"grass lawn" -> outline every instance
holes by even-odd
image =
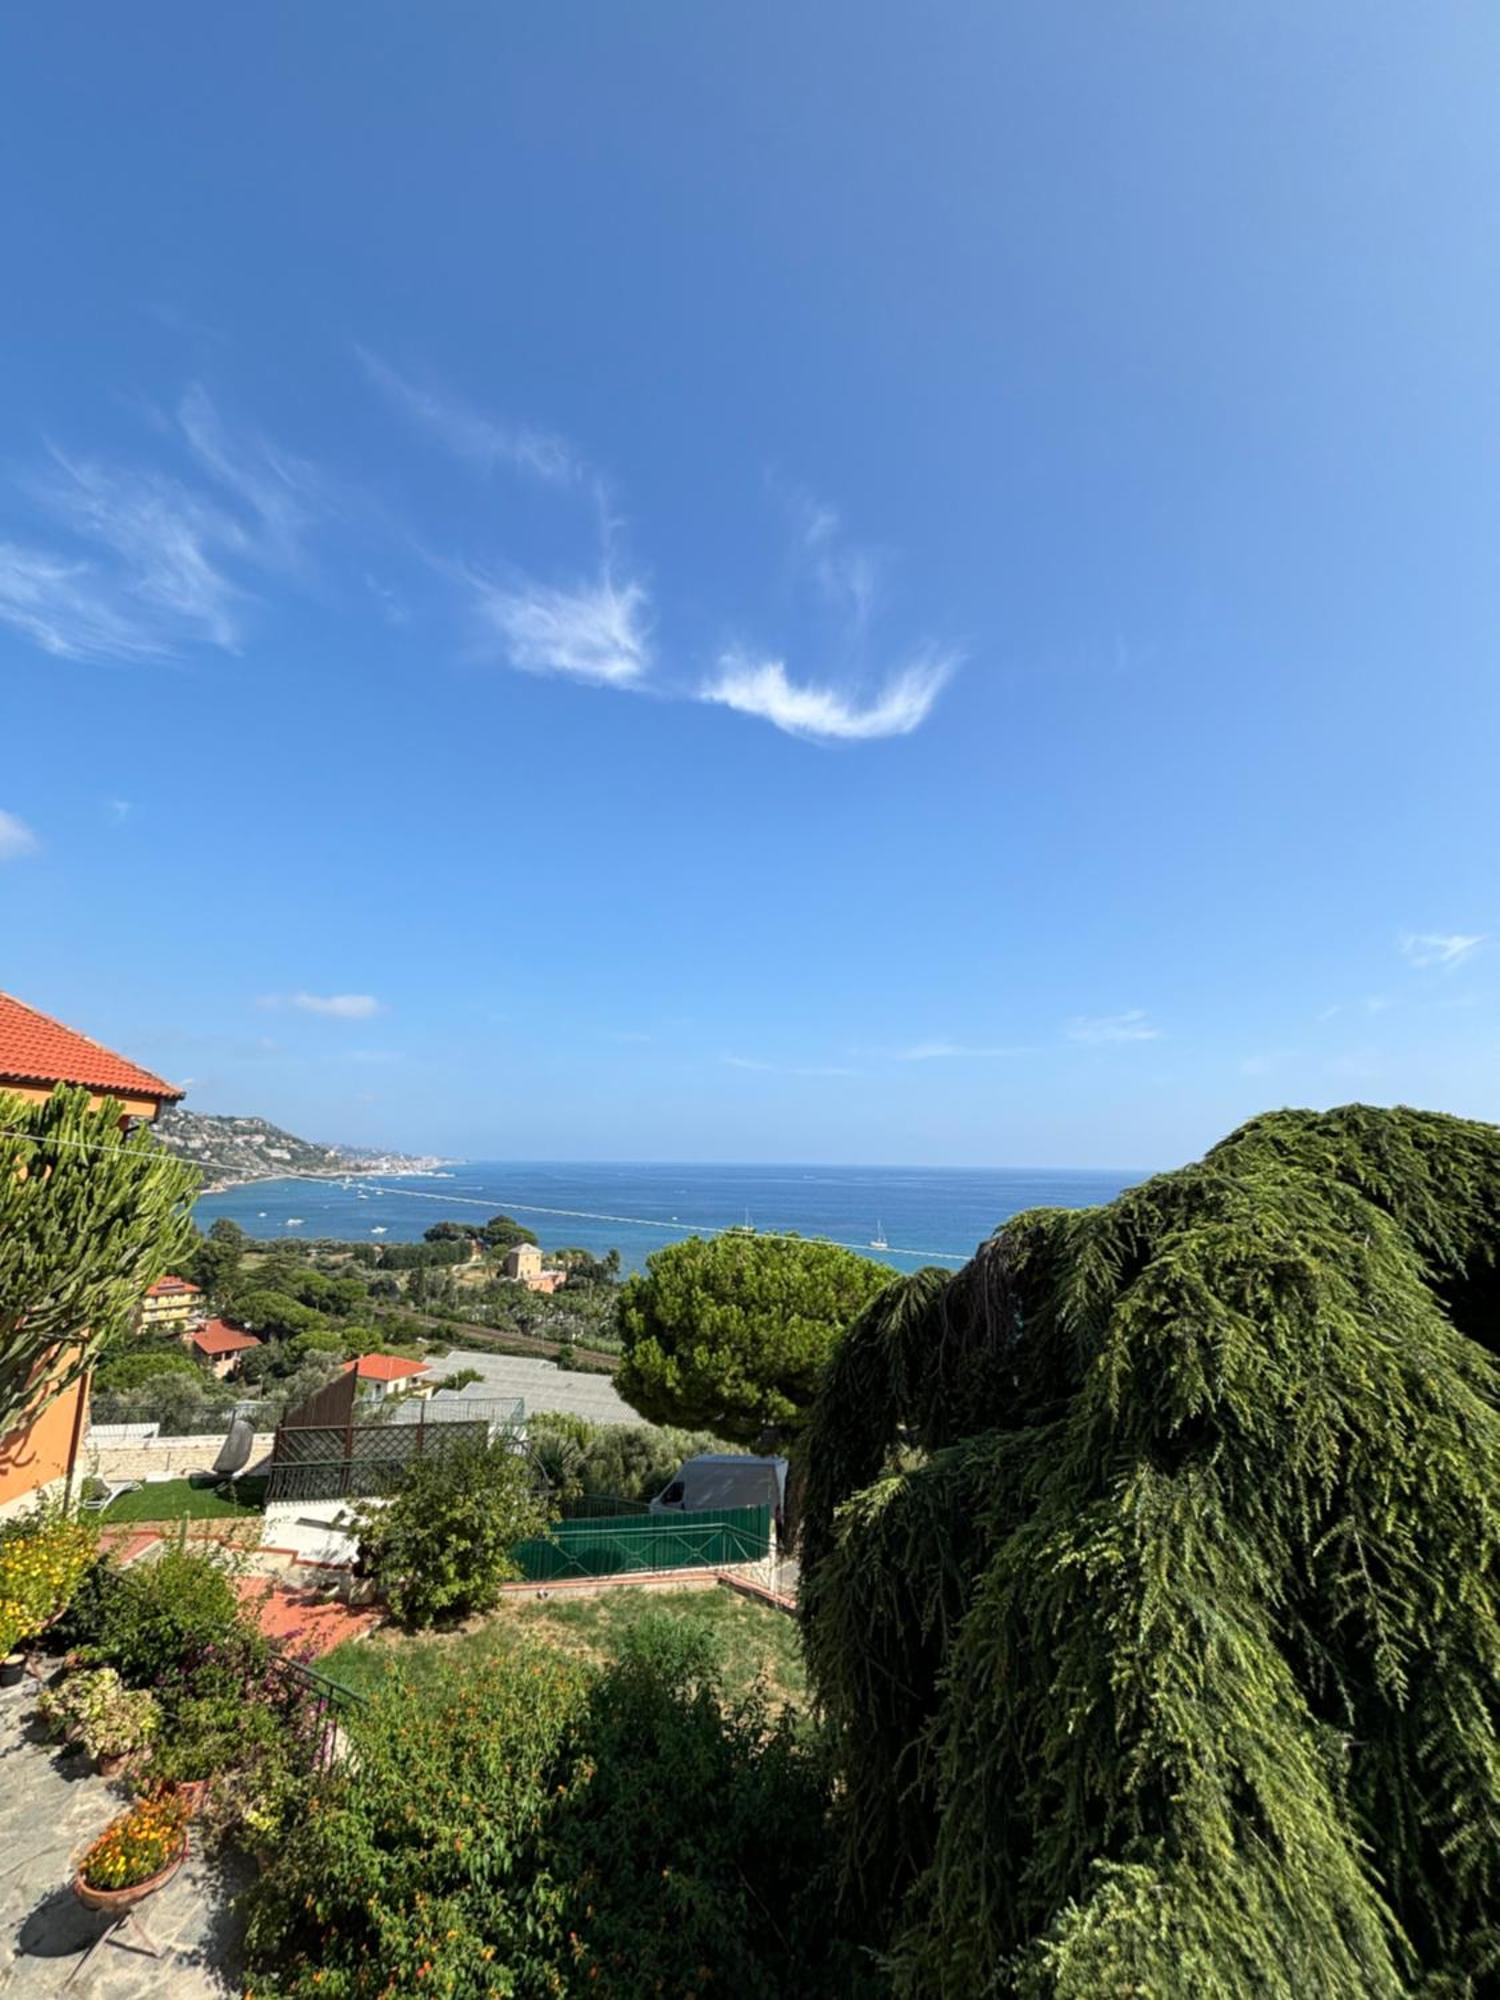
[[[664,1615],[706,1626],[719,1641],[726,1690],[734,1696],[763,1676],[774,1703],[803,1705],[807,1692],[797,1621],[782,1612],[753,1602],[721,1586],[701,1590],[660,1592],[629,1588],[611,1589],[591,1597],[508,1600],[483,1621],[454,1634],[409,1637],[393,1634],[341,1644],[318,1663],[320,1671],[358,1691],[368,1692],[397,1671],[418,1689],[440,1661],[474,1664],[533,1639],[595,1662],[612,1658],[622,1635],[649,1616]]]
[[[104,1523],[151,1522],[239,1517],[260,1511],[265,1481],[240,1481],[238,1501],[229,1498],[230,1486],[205,1479],[185,1478],[147,1483],[114,1499],[100,1517]]]

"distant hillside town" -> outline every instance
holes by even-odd
[[[165,1112],[154,1127],[156,1138],[173,1155],[198,1167],[204,1176],[204,1192],[211,1193],[248,1181],[295,1176],[335,1178],[352,1173],[406,1173],[428,1171],[445,1163],[440,1159],[325,1145],[301,1138],[260,1117],[210,1115],[175,1107]]]

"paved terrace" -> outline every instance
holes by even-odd
[[[130,1802],[123,1780],[105,1781],[94,1774],[90,1758],[49,1744],[35,1718],[36,1684],[27,1677],[19,1688],[0,1690],[0,1992],[8,2000],[55,1999],[110,1920],[80,1906],[70,1889],[73,1857]],[[79,2000],[222,2000],[243,1990],[238,1974],[240,1931],[231,1900],[249,1881],[250,1863],[192,1853],[171,1883],[140,1906],[140,1921],[163,1955],[155,1959],[127,1944],[106,1943],[66,1992]]]

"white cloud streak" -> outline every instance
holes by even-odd
[[[1067,1024],[1067,1038],[1081,1043],[1094,1045],[1138,1043],[1162,1039],[1161,1031],[1150,1024],[1144,1010],[1135,1009],[1111,1016],[1076,1016]]]
[[[40,843],[31,828],[17,816],[7,811],[0,810],[0,862],[24,858],[38,851]]]
[[[801,1078],[851,1078],[860,1076],[865,1073],[852,1067],[828,1064],[788,1065],[735,1055],[725,1055],[720,1059],[726,1066],[740,1070],[758,1073],[784,1075]]]
[[[813,741],[866,741],[909,734],[924,722],[958,662],[952,655],[928,655],[892,674],[881,691],[865,702],[836,687],[792,683],[782,661],[753,661],[732,653],[721,660],[719,676],[701,688],[700,699],[766,720],[787,733]]]
[[[1029,1046],[1009,1045],[987,1046],[966,1045],[938,1039],[917,1043],[892,1051],[895,1060],[907,1063],[952,1059],[996,1058],[1031,1053]]]
[[[1452,969],[1464,963],[1486,940],[1484,934],[1404,933],[1399,940],[1400,952],[1412,966],[1421,969],[1437,968]]]
[[[314,478],[306,466],[277,454],[264,440],[234,441],[207,394],[195,384],[184,394],[171,429],[198,469],[200,483],[191,484],[158,468],[112,464],[51,447],[45,469],[21,481],[24,492],[80,546],[75,550],[0,542],[0,618],[53,656],[95,660],[134,661],[171,657],[191,643],[233,651],[241,645],[243,613],[253,594],[237,572],[246,566],[281,571],[297,567],[302,538],[315,510]]]
[[[529,580],[514,588],[505,588],[478,576],[472,577],[479,615],[488,637],[498,641],[510,665],[533,674],[560,674],[593,684],[629,688],[641,683],[650,667],[649,600],[645,587],[635,579],[619,583],[606,572],[595,582],[562,589]]]
[[[356,351],[367,377],[391,404],[430,435],[451,454],[488,472],[500,464],[528,473],[554,485],[576,485],[586,472],[568,443],[559,436],[537,428],[498,421],[452,397],[408,380],[375,354],[359,346]]]
[[[320,995],[300,991],[290,995],[265,995],[257,1002],[262,1007],[272,1009],[287,1007],[325,1017],[348,1020],[368,1019],[383,1011],[381,1002],[372,995],[355,993]]]

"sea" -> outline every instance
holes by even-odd
[[[1081,1207],[1107,1202],[1146,1175],[1122,1171],[486,1162],[475,1161],[421,1174],[257,1181],[198,1199],[195,1218],[205,1230],[219,1217],[229,1217],[255,1238],[415,1241],[438,1220],[484,1220],[501,1211],[530,1226],[545,1248],[581,1247],[598,1256],[617,1248],[625,1271],[639,1270],[652,1251],[683,1237],[739,1227],[824,1238],[909,1272],[928,1264],[959,1266],[1005,1219],[1035,1206]]]

